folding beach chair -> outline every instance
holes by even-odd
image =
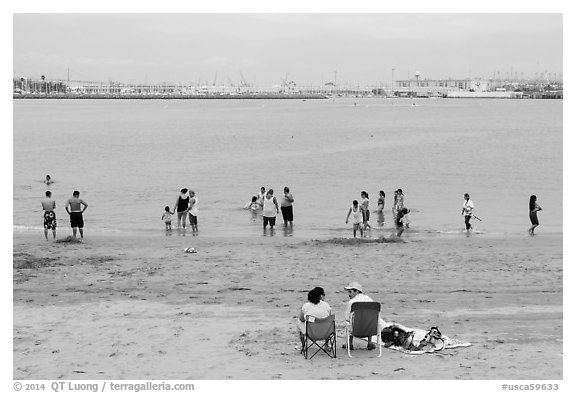
[[[379,313],[382,305],[378,302],[354,302],[351,307],[351,311],[350,322],[346,321],[345,333],[346,341],[346,345],[349,357],[352,357],[350,351],[350,341],[353,337],[366,338],[376,336],[376,344],[379,349],[379,353],[378,357],[382,356],[381,339],[380,332],[378,331]]]
[[[304,336],[302,351],[306,359],[308,359],[309,349],[314,346],[317,347],[316,351],[310,356],[311,360],[318,352],[322,351],[332,358],[336,358],[336,341],[335,318],[334,314],[324,318],[318,318],[307,316],[305,322],[306,332]],[[326,339],[327,341],[327,347],[324,346]]]

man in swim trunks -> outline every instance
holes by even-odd
[[[67,202],[65,208],[70,217],[70,221],[73,232],[73,236],[76,237],[77,229],[79,230],[81,238],[83,238],[83,230],[84,224],[83,217],[83,213],[89,205],[79,198],[81,192],[77,191],[73,191],[73,195]],[[80,207],[83,206],[83,208]]]
[[[56,207],[55,201],[51,198],[51,194],[50,190],[45,192],[46,197],[41,202],[44,212],[44,232],[46,240],[48,240],[48,230],[51,229],[53,234],[54,240],[56,236],[56,216],[54,210]]]
[[[288,224],[293,225],[293,205],[294,199],[291,193],[289,187],[285,186],[284,189],[284,194],[281,200],[281,209],[282,215],[284,222],[284,227],[288,227]]]

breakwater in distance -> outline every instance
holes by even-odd
[[[211,95],[196,95],[152,94],[13,94],[13,99],[127,99],[131,100],[162,99],[170,100],[205,99],[294,99],[326,99],[330,97],[322,94],[314,94],[233,94]]]

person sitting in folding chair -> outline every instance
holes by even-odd
[[[325,318],[333,314],[330,305],[324,301],[325,295],[324,289],[320,287],[317,287],[308,292],[308,301],[302,307],[297,321],[298,325],[300,340],[302,344],[301,352],[303,352],[305,347],[306,323],[306,319],[309,315],[314,318]]]
[[[335,318],[334,313],[325,318],[318,318],[308,315],[305,318],[305,332],[302,353],[306,359],[310,358],[311,359],[318,353],[322,351],[331,358],[336,358],[336,333]],[[314,351],[310,357],[309,356],[310,350]]]
[[[346,307],[345,314],[345,319],[347,324],[350,324],[351,320],[352,309],[352,305],[357,302],[373,302],[373,300],[362,292],[362,286],[357,282],[351,282],[349,285],[344,287],[347,291],[350,299]],[[378,337],[384,327],[391,324],[385,322],[380,316],[378,318],[377,335]],[[376,348],[376,345],[372,341],[372,337],[368,335],[368,340],[367,349],[372,350]],[[347,338],[348,340],[348,347],[351,351],[354,349],[353,342],[353,335],[351,335]],[[344,344],[342,348],[346,348],[346,344]]]

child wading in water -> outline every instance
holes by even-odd
[[[398,211],[396,218],[397,235],[399,238],[402,234],[404,230],[404,225],[403,218],[411,211],[405,207]]]
[[[165,211],[162,216],[162,220],[164,221],[166,227],[166,231],[168,231],[172,230],[172,226],[171,217],[174,212],[171,212],[168,205],[165,208]]]
[[[262,206],[259,204],[257,196],[253,196],[251,202],[248,202],[244,207],[245,210],[250,210],[252,218],[252,221],[256,221],[258,211],[259,211]]]
[[[358,200],[354,200],[352,206],[349,210],[346,219],[346,224],[348,224],[349,218],[352,214],[353,234],[354,238],[356,238],[356,234],[359,229],[360,233],[360,236],[363,237],[364,226],[363,225],[363,215],[362,210],[359,206]]]

